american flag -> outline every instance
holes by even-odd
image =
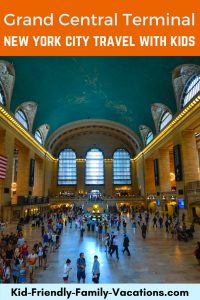
[[[8,160],[5,156],[1,155],[0,156],[0,179],[5,179],[6,175],[7,162]]]

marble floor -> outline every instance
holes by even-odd
[[[48,258],[48,269],[44,271],[39,269],[36,270],[34,283],[63,283],[63,267],[66,259],[70,258],[72,262],[72,271],[70,274],[70,283],[76,283],[76,262],[80,252],[84,252],[87,266],[86,269],[86,283],[92,283],[92,275],[91,273],[94,255],[98,255],[100,264],[101,273],[100,282],[103,283],[200,283],[200,268],[193,254],[196,243],[200,238],[200,227],[196,226],[196,232],[193,240],[187,242],[172,240],[170,234],[168,237],[164,229],[154,229],[150,225],[146,240],[142,240],[140,227],[134,236],[129,223],[127,232],[130,240],[130,248],[131,256],[122,253],[123,233],[121,232],[119,238],[119,259],[118,261],[113,253],[113,257],[105,253],[104,241],[98,240],[94,233],[85,231],[83,239],[80,238],[80,233],[78,229],[68,227],[64,229],[61,238],[61,247],[54,253],[49,253]],[[36,241],[41,241],[40,229],[32,229],[30,225],[25,225],[23,230],[25,236],[30,246]],[[12,230],[11,226],[8,231]]]

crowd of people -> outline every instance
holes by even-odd
[[[181,222],[176,216],[165,215],[158,212],[158,211],[154,214],[144,211],[143,213],[133,212],[132,218],[127,218],[122,214],[118,212],[109,216],[103,216],[99,219],[95,220],[90,217],[80,214],[77,219],[74,220],[75,224],[75,228],[80,230],[80,237],[84,239],[84,232],[96,232],[96,238],[101,241],[105,241],[105,252],[111,256],[115,253],[118,261],[119,259],[119,237],[123,235],[122,253],[131,256],[129,245],[129,237],[127,233],[127,222],[131,222],[132,234],[135,235],[137,229],[137,231],[141,232],[142,238],[145,239],[151,226],[155,230],[159,229],[162,230],[164,229],[166,233],[166,237],[174,240],[187,241],[193,239],[195,228],[193,222],[188,228],[185,221],[185,215],[183,214]],[[84,275],[81,277],[78,275],[80,271],[79,264],[77,260],[77,282],[79,283],[82,277],[84,283],[85,281],[85,258],[84,261]],[[200,264],[200,242],[198,242],[195,251],[195,256]],[[98,261],[98,271],[97,281],[94,282],[99,283],[100,269],[100,265]],[[98,260],[98,256],[94,256],[94,260]],[[71,259],[70,264],[71,266]]]
[[[34,227],[41,228],[41,240],[34,243],[31,247],[25,239],[23,232],[24,220],[21,219],[16,228],[17,232],[16,233],[4,234],[3,230],[1,233],[0,246],[0,283],[8,283],[12,282],[17,283],[25,283],[27,282],[32,283],[34,279],[35,268],[46,270],[47,268],[47,261],[48,253],[55,252],[59,247],[59,241],[60,237],[63,227],[63,222],[62,213],[48,213],[46,214],[34,216],[30,226]]]
[[[54,254],[60,248],[60,237],[65,227],[73,228],[80,231],[80,238],[84,239],[85,235],[89,234],[105,245],[105,254],[111,257],[115,254],[117,260],[120,260],[119,249],[123,254],[127,253],[127,256],[131,256],[131,252],[129,248],[130,238],[139,232],[144,240],[148,237],[148,233],[151,226],[155,230],[165,230],[167,238],[182,241],[187,241],[193,238],[195,228],[193,222],[188,228],[185,221],[185,216],[183,215],[181,221],[175,216],[164,215],[158,212],[153,213],[146,211],[142,212],[138,211],[134,211],[128,216],[118,211],[111,214],[107,213],[101,214],[95,216],[91,214],[84,212],[81,207],[74,207],[72,211],[59,210],[37,215],[32,218],[28,218],[29,226],[41,230],[41,238],[32,245],[25,240],[23,231],[24,223],[23,219],[17,224],[16,233],[12,232],[8,234],[1,232],[0,247],[0,283],[8,283],[12,282],[17,283],[33,283],[36,269],[45,271],[48,267],[48,258],[49,254]],[[86,273],[86,260],[83,253],[82,252],[76,262],[77,276],[77,283],[81,282],[85,283]],[[99,284],[100,272],[100,263],[97,255],[95,255],[93,265],[91,266],[92,274],[92,281]],[[63,280],[65,283],[70,282],[70,274],[74,263],[70,257],[65,260],[63,271]],[[200,242],[198,242],[193,254],[200,265]],[[129,231],[127,231],[127,226],[129,222]]]
[[[195,228],[194,223],[191,223],[189,227],[187,225],[185,221],[185,214],[182,215],[182,218],[180,222],[179,218],[175,215],[172,216],[167,213],[166,216],[163,212],[162,214],[158,211],[153,215],[152,222],[152,226],[155,230],[158,228],[163,229],[164,227],[167,235],[171,235],[171,238],[175,240],[177,239],[181,241],[187,241],[193,239],[194,231],[195,233]],[[142,228],[141,229],[142,233],[142,237],[145,239],[146,238],[146,234],[148,230],[149,224],[149,212],[145,211],[143,216],[143,218],[141,213],[138,214],[137,219],[138,220],[133,219],[132,226],[132,227],[134,231],[135,232],[137,225]]]

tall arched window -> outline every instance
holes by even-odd
[[[113,183],[116,184],[131,184],[131,166],[130,155],[128,151],[124,149],[118,149],[114,152],[113,157]]]
[[[76,185],[77,183],[77,177],[76,158],[76,153],[71,149],[65,149],[61,151],[58,158],[58,185]]]
[[[0,104],[5,105],[6,104],[6,100],[4,92],[2,87],[0,83]]]
[[[167,112],[164,112],[161,118],[160,124],[159,129],[160,127],[160,132],[172,119],[172,115],[169,111],[165,111]]]
[[[153,139],[153,133],[150,131],[149,131],[146,137],[146,145],[148,145]]]
[[[29,129],[28,120],[25,114],[22,110],[17,110],[16,114],[15,112],[15,117],[27,130]]]
[[[182,107],[183,107],[196,95],[200,90],[200,74],[198,74],[191,78],[186,85],[185,91],[184,91],[182,99]]]
[[[41,132],[38,130],[36,130],[35,134],[35,138],[42,146],[43,144],[43,140]]]
[[[102,151],[98,150],[100,149],[93,148],[87,152],[86,159],[86,176],[85,183],[91,185],[99,185],[104,184],[104,160]]]

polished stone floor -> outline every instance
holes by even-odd
[[[76,283],[76,262],[80,252],[84,252],[87,266],[86,269],[86,282],[91,283],[92,275],[91,273],[94,255],[98,255],[100,264],[101,272],[100,282],[103,283],[200,283],[200,268],[193,254],[196,243],[200,238],[200,227],[196,226],[195,236],[193,240],[186,242],[174,240],[165,233],[165,229],[154,229],[150,225],[146,240],[142,240],[140,228],[137,228],[135,236],[129,223],[127,232],[130,240],[130,248],[131,256],[122,253],[123,233],[121,232],[119,238],[119,260],[116,259],[115,254],[111,258],[105,251],[104,242],[97,239],[94,233],[85,231],[83,239],[81,239],[79,230],[73,225],[72,229],[68,227],[64,229],[61,238],[61,247],[54,253],[50,253],[48,257],[48,269],[44,271],[39,269],[36,270],[35,283],[63,283],[63,266],[66,259],[70,258],[72,262],[72,266],[73,270],[70,274],[70,283]],[[37,241],[41,241],[40,229],[32,229],[30,225],[24,225],[24,235],[30,245]]]

